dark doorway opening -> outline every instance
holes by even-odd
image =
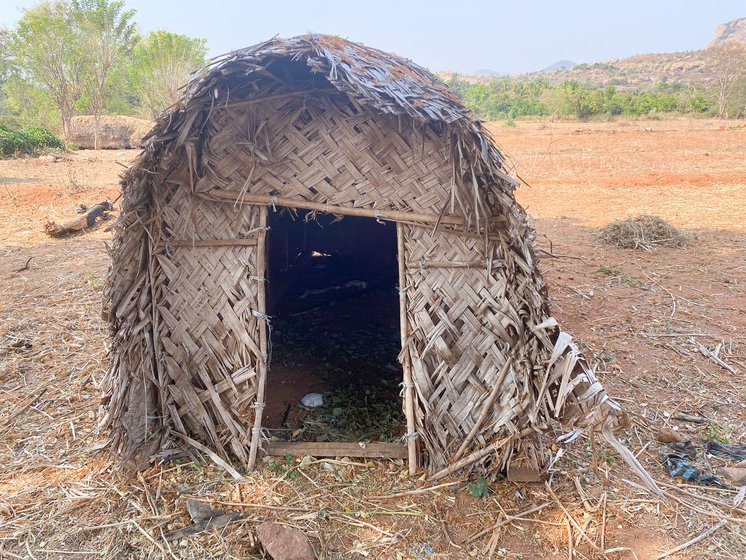
[[[400,395],[402,370],[397,358],[401,348],[399,315],[397,237],[395,224],[364,218],[279,209],[268,216],[267,311],[270,317],[270,361],[267,382],[267,403],[262,423],[278,440],[314,442],[334,441],[347,442],[377,441],[397,442],[406,430]],[[320,393],[325,403],[319,407],[304,406],[300,400],[309,393]]]

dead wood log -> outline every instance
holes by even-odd
[[[107,212],[113,210],[113,204],[107,200],[94,205],[86,214],[74,220],[60,224],[50,221],[44,225],[45,233],[51,237],[58,238],[68,234],[78,232],[94,226],[98,218],[107,219],[108,215]]]

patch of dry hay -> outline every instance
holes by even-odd
[[[597,238],[604,244],[624,249],[632,249],[653,250],[661,246],[672,247],[683,247],[688,243],[685,235],[660,217],[649,215],[641,215],[629,219],[613,222],[600,230]]]
[[[141,147],[143,138],[152,127],[152,121],[121,115],[105,115],[100,117],[99,130],[99,146],[103,149],[121,149]],[[94,149],[94,116],[77,116],[72,119],[72,129],[69,141],[79,148],[86,149]]]

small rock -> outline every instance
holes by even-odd
[[[657,432],[656,437],[657,441],[664,443],[671,443],[679,441],[683,438],[680,433],[674,430],[666,428],[662,428]]]
[[[742,467],[723,467],[720,471],[723,476],[728,479],[736,486],[741,486],[746,485],[746,468]]]
[[[258,526],[257,531],[259,539],[261,543],[269,555],[275,560],[315,560],[316,556],[307,538],[304,533],[297,529],[284,526],[278,523],[267,521]]]

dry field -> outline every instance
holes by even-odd
[[[237,483],[209,461],[159,465],[139,474],[122,472],[101,447],[106,437],[95,430],[100,406],[100,384],[106,369],[106,329],[99,316],[102,284],[107,268],[105,244],[110,235],[100,230],[61,240],[51,240],[42,233],[46,218],[67,219],[78,203],[91,204],[118,193],[117,174],[136,152],[80,151],[59,161],[25,160],[0,162],[0,558],[264,558],[254,539],[257,522],[273,518],[304,530],[323,559],[546,558],[655,558],[701,535],[703,539],[666,557],[676,559],[741,559],[746,557],[746,508],[731,505],[738,491],[690,485],[670,479],[658,460],[657,431],[666,427],[699,444],[713,437],[744,442],[746,435],[746,129],[741,122],[679,120],[605,123],[493,123],[489,127],[527,184],[517,194],[535,221],[538,245],[555,256],[542,259],[556,316],[597,364],[601,380],[635,420],[624,439],[667,494],[661,502],[635,486],[633,474],[611,449],[598,442],[598,471],[593,473],[588,439],[577,441],[553,469],[551,486],[490,481],[488,495],[475,499],[461,479],[433,489],[425,478],[410,480],[396,461],[269,461]],[[655,214],[686,230],[689,246],[640,253],[598,245],[596,230],[611,221],[642,213]],[[167,540],[168,533],[189,523],[185,501],[191,497],[243,514],[240,521],[183,539]],[[697,414],[707,419],[703,424],[675,421],[675,413]]]

